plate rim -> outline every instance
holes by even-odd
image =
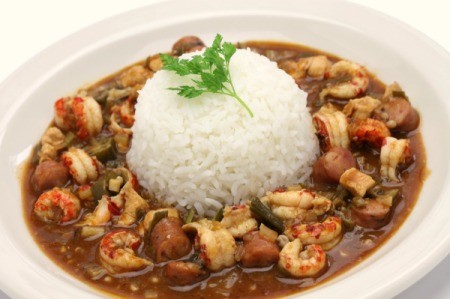
[[[0,85],[0,95],[13,95],[18,93],[11,91],[11,86],[17,85],[17,79],[25,73],[27,68],[33,65],[39,65],[39,61],[50,54],[63,48],[73,40],[79,38],[93,30],[102,26],[106,26],[125,16],[131,16],[135,14],[139,14],[142,10],[154,9],[159,6],[162,7],[176,3],[183,2],[178,0],[165,0],[139,8],[111,17],[80,30],[53,44],[37,54],[26,62],[4,80]],[[401,284],[401,289],[393,290],[392,288],[383,290],[376,294],[367,294],[373,296],[381,294],[386,295],[395,295],[418,280],[431,270],[435,266],[450,252],[450,236],[448,236],[436,250],[435,256],[441,254],[441,258],[434,258],[432,263],[424,264],[420,264],[415,270],[410,272],[405,276],[409,282],[405,284],[405,278],[399,282],[398,278],[396,283]],[[436,42],[410,26],[380,12],[355,3],[347,2],[343,2],[339,5],[345,5],[350,8],[366,11],[395,23],[411,34],[417,36],[427,45],[446,59],[448,64],[450,60],[449,53]],[[21,297],[22,295],[5,283],[4,284],[3,277],[0,281],[0,286],[8,295],[16,297]],[[15,108],[13,105],[5,113],[1,112],[0,130],[3,130],[5,124],[9,121],[8,112],[13,113]],[[262,1],[249,1],[242,5],[247,5],[245,8],[251,11],[250,5]],[[333,1],[320,0],[314,2],[324,4],[337,3]],[[212,1],[196,0],[190,2],[196,2],[203,3]],[[266,1],[263,3],[270,3],[278,5],[277,1]],[[310,1],[303,1],[295,1],[295,2],[310,3]],[[2,226],[0,228],[0,235],[3,236]],[[42,77],[36,84],[46,79]],[[227,4],[239,2],[234,0]],[[5,105],[2,100],[0,107]],[[290,0],[285,3],[294,2],[294,0]],[[421,275],[416,274],[421,271]],[[448,104],[446,107],[448,112]]]

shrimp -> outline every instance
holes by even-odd
[[[348,128],[349,134],[352,141],[356,143],[367,143],[372,147],[376,149],[380,149],[384,138],[391,136],[390,131],[385,124],[381,121],[370,118],[367,118],[362,120],[357,120],[351,123]]]
[[[128,99],[121,104],[115,105],[111,108],[111,122],[116,122],[117,124],[121,123],[124,127],[129,128],[133,125],[135,120],[134,115],[134,105],[132,100],[130,96]]]
[[[142,86],[147,80],[147,79],[152,77],[153,76],[153,72],[140,65],[135,65],[126,70],[120,75],[119,82],[122,87],[132,87],[137,85]]]
[[[317,112],[313,116],[313,122],[317,132],[319,136],[323,137],[325,147],[324,150],[327,151],[332,148],[335,147],[349,148],[350,142],[348,131],[348,123],[347,118],[344,113],[343,113],[330,104],[324,106]]]
[[[131,171],[124,167],[119,167],[114,170],[116,177],[109,180],[108,183],[108,188],[111,189],[111,184],[113,180],[119,180],[119,183],[115,184],[115,188],[121,189],[117,190],[119,193],[111,198],[111,202],[120,210],[124,207],[127,196],[134,196],[135,191],[138,187],[138,183],[137,180]],[[125,182],[125,184],[121,187],[119,186]]]
[[[296,80],[304,78],[307,76],[319,79],[323,79],[325,73],[329,71],[331,63],[325,55],[321,55],[301,58],[297,61],[289,61],[283,62],[280,66],[290,75]]]
[[[95,180],[99,177],[100,169],[100,162],[94,157],[89,156],[87,152],[79,148],[72,147],[67,151],[60,156],[64,164],[69,170],[70,173],[74,179],[78,184],[82,185]]]
[[[133,88],[129,87],[131,88],[119,89],[113,88],[108,91],[106,97],[106,99],[107,105],[111,106],[115,103],[117,103],[125,99],[130,98],[134,98],[134,93]],[[115,108],[113,106],[111,109]]]
[[[408,139],[401,139],[399,140],[393,137],[387,137],[383,140],[383,144],[381,148],[380,157],[381,162],[380,173],[382,178],[392,181],[399,181],[396,171],[399,164],[407,162],[412,158],[410,143]]]
[[[54,120],[57,127],[65,131],[74,129],[76,122],[75,116],[72,110],[73,97],[67,97],[65,98],[61,98],[56,101],[54,105]]]
[[[83,220],[76,224],[76,226],[98,226],[107,224],[111,219],[113,214],[118,214],[119,210],[107,195],[103,195],[101,199],[99,200],[97,205],[93,212],[89,213],[84,216]]]
[[[311,208],[316,215],[321,215],[327,212],[331,206],[331,201],[324,197],[319,195],[312,191],[307,189],[287,191],[268,192],[267,196],[269,204],[273,205],[272,210],[277,216],[283,219],[293,219],[297,218],[301,215],[305,214]]]
[[[312,207],[312,202],[315,197],[315,193],[307,189],[303,189],[298,191],[282,191],[268,192],[267,195],[270,204],[273,205],[283,206],[290,207],[297,207],[303,209],[308,209]]]
[[[298,238],[284,246],[280,253],[280,258],[278,263],[279,267],[283,269],[293,276],[298,278],[315,276],[315,275],[325,268],[327,260],[326,255],[320,245],[310,245],[305,247],[305,250],[302,251],[303,247],[301,242]]]
[[[53,221],[57,221],[59,216],[58,213],[55,213],[55,208],[61,210],[63,214],[60,220],[59,219],[60,223],[63,223],[71,221],[77,218],[80,211],[80,203],[78,198],[72,193],[67,189],[62,189],[56,187],[52,189],[41,194],[37,200],[34,205],[34,211],[38,217],[47,222]]]
[[[229,267],[235,264],[235,255],[237,247],[234,239],[231,233],[220,224],[219,222],[206,219],[202,219],[202,220],[183,225],[183,229],[187,232],[196,232],[201,252],[200,257],[204,262],[207,268],[212,271],[219,271],[224,268]]]
[[[331,62],[328,60],[326,56],[322,55],[317,55],[319,56],[315,56],[304,58],[300,58],[298,61],[298,65],[301,71],[302,70],[306,74],[311,77],[322,79],[327,71],[329,71],[331,66]]]
[[[333,242],[340,239],[342,230],[341,219],[338,217],[330,216],[325,219],[325,221],[312,224],[296,224],[288,228],[285,233],[291,240],[298,238],[304,244],[319,244],[323,246],[325,245],[334,245],[325,249],[327,250],[337,244],[337,242]]]
[[[76,135],[83,140],[96,136],[101,130],[103,126],[103,120],[101,107],[95,99],[91,97],[78,97],[72,98],[60,98],[55,104],[55,122],[60,129],[65,130],[70,130],[77,129]]]
[[[110,120],[109,130],[114,134],[114,141],[116,142],[117,150],[121,153],[127,153],[130,147],[131,143],[131,139],[133,134],[131,129],[127,127],[123,127],[119,124],[122,123],[121,118],[121,110],[120,106],[114,106],[111,111],[112,112]],[[134,116],[133,121],[134,123]],[[130,121],[131,123],[131,118]]]
[[[52,161],[56,160],[57,156],[57,151],[54,146],[51,145],[47,143],[41,144],[41,147],[38,153],[39,163],[41,163],[47,161]]]
[[[65,137],[61,130],[56,127],[51,127],[46,130],[40,141],[41,145],[41,148],[38,154],[39,159],[39,163],[50,160],[55,160],[57,157],[57,153],[64,141]]]
[[[51,127],[46,130],[46,131],[40,140],[41,144],[49,144],[53,146],[58,147],[64,142],[65,137],[61,130],[56,127]]]
[[[381,101],[377,99],[373,98],[369,96],[365,96],[365,97],[353,99],[349,101],[342,111],[347,117],[351,117],[353,120],[369,118],[375,109],[381,105]]]
[[[99,247],[99,251],[100,261],[104,268],[111,274],[115,274],[134,271],[142,269],[148,266],[152,265],[151,261],[145,259],[137,256],[135,252],[141,244],[141,238],[135,232],[121,229],[119,230],[112,231],[105,235],[101,241]]]
[[[349,61],[341,60],[331,66],[330,70],[325,77],[332,79],[341,77],[347,75],[351,76],[351,79],[347,82],[339,83],[325,88],[320,92],[319,96],[321,100],[324,100],[326,96],[330,95],[333,97],[343,99],[348,99],[353,98],[359,95],[364,93],[367,89],[369,83],[369,79],[368,74],[365,68],[355,63]]]
[[[120,216],[117,223],[120,225],[128,226],[136,222],[140,213],[143,212],[145,213],[149,208],[149,205],[134,189],[131,181],[128,181],[121,190],[117,196],[121,196],[125,202],[123,211]]]
[[[159,53],[155,55],[151,56],[146,59],[146,63],[145,63],[150,70],[154,72],[156,72],[163,68],[163,63]]]
[[[82,97],[75,97],[72,104],[72,109],[75,115],[76,121],[76,125],[78,129],[77,134],[78,138],[83,139],[87,139],[95,136],[102,130],[103,124],[102,110],[99,104],[94,98],[90,97],[80,98]]]
[[[295,207],[277,206],[272,206],[272,212],[277,216],[283,220],[286,220],[299,218],[307,212],[307,211],[308,210]]]
[[[125,126],[129,127],[133,126],[135,120],[134,115],[134,106],[131,100],[132,99],[129,99],[119,106],[119,112],[121,120],[121,121]]]
[[[257,221],[253,218],[252,218],[250,210],[247,205],[235,205],[230,207],[229,206],[225,207],[224,212],[224,216],[221,223],[224,228],[228,229],[234,238],[242,238],[245,234],[249,232],[257,229],[258,225]]]
[[[167,211],[168,213],[168,217],[179,218],[180,218],[180,216],[178,210],[174,208],[160,208],[162,209],[152,210],[148,212],[147,213],[144,218],[140,223],[138,229],[140,235],[143,237],[150,227],[151,224],[156,213],[162,211]]]
[[[110,221],[113,215],[120,215],[116,224],[123,226],[129,226],[136,222],[140,212],[145,212],[149,207],[148,203],[135,191],[133,186],[134,178],[130,172],[124,168],[118,168],[117,171],[122,173],[125,178],[129,177],[127,182],[116,196],[110,198],[109,196],[103,195],[93,213],[87,214],[83,220],[77,224],[81,226],[86,225],[94,226],[103,225]],[[123,207],[123,212],[120,211]]]
[[[318,216],[322,215],[329,211],[332,205],[332,201],[327,198],[326,197],[315,194],[315,197],[312,202],[313,208],[313,212]]]

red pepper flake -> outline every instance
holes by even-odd
[[[312,197],[315,197],[316,196],[314,192],[308,189],[303,189],[299,191],[299,195],[302,196],[304,194],[308,194]]]
[[[64,163],[66,167],[70,168],[70,167],[73,163],[72,159],[63,154],[61,158],[62,158],[63,162]],[[71,172],[72,174],[74,173],[72,172]]]
[[[139,186],[138,182],[137,177],[134,173],[130,172],[131,174],[131,179],[130,177],[132,184],[132,186],[135,191],[138,191],[139,187]]]
[[[201,252],[200,255],[201,259],[205,262],[206,265],[210,265],[211,264],[211,260],[210,259],[207,255],[206,252],[207,248],[206,244],[202,244],[200,247]]]
[[[322,223],[323,228],[328,231],[334,231],[336,228],[336,223],[332,221],[328,222],[329,221]]]
[[[84,191],[90,188],[91,186],[89,184],[86,184],[79,186],[78,190],[80,191]]]
[[[196,235],[194,239],[194,247],[197,251],[198,250],[200,249],[200,239],[198,235]]]
[[[86,119],[84,113],[84,99],[79,97],[75,97],[72,103],[72,109],[74,113],[76,119],[76,123],[78,130],[76,134],[81,139],[85,139],[89,137],[89,133],[87,129]]]
[[[287,191],[287,187],[285,186],[281,186],[277,188],[271,193],[283,193]]]
[[[140,244],[140,242],[138,241],[136,241],[130,244],[130,248],[134,251],[135,251],[139,248]]]
[[[245,207],[245,205],[233,205],[232,207],[231,205],[231,210],[235,210],[244,209]]]
[[[114,215],[119,215],[120,213],[120,208],[113,202],[109,199],[108,200],[108,210]]]
[[[55,102],[54,107],[56,111],[56,114],[60,117],[64,119],[66,117],[67,113],[67,111],[65,105],[65,100],[64,98],[60,98]]]
[[[305,230],[309,233],[314,237],[317,239],[319,238],[321,234],[324,229],[324,226],[321,224],[317,224],[319,225],[307,225]]]
[[[311,269],[311,265],[303,265],[299,267],[302,272],[306,272],[310,270]]]

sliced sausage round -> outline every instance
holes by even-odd
[[[411,131],[417,128],[420,122],[420,118],[418,113],[411,105],[406,99],[400,98],[395,98],[391,100],[382,104],[374,113],[374,118],[382,121],[386,123],[392,130],[399,131]]]
[[[332,148],[318,159],[313,166],[312,176],[315,182],[320,183],[327,183],[329,184],[338,183],[341,176],[345,171],[351,168],[356,167],[356,161],[352,154],[350,150],[340,147]]]
[[[159,263],[165,261],[178,259],[186,255],[191,251],[192,245],[187,235],[182,229],[183,222],[178,218],[173,217],[169,217],[161,220],[155,225],[150,235],[150,242],[153,248],[155,261]]]
[[[181,38],[173,45],[172,49],[172,53],[177,56],[182,55],[182,54],[199,50],[205,47],[205,45],[202,40],[195,36],[186,36]]]
[[[243,253],[239,262],[245,267],[253,268],[254,267],[265,267],[278,262],[279,258],[279,253],[280,251],[278,247],[275,243],[268,240],[261,236],[257,230],[252,232],[248,233],[243,237],[244,243]]]
[[[168,283],[172,285],[183,286],[187,285],[191,285],[204,279],[208,277],[209,273],[203,269],[200,265],[190,262],[178,261],[173,262],[169,262],[166,266],[164,270],[164,274]]]
[[[366,201],[366,205],[361,207],[352,206],[351,209],[353,218],[356,224],[363,227],[368,228],[374,229],[379,228],[385,225],[387,220],[387,216],[390,210],[390,207],[377,201],[373,199]]]
[[[31,181],[34,189],[37,193],[41,193],[46,190],[50,189],[54,187],[61,187],[65,185],[69,179],[69,171],[62,163],[51,160],[46,160],[48,161],[44,161],[37,166],[32,176]]]

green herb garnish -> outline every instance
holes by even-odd
[[[185,85],[177,87],[169,87],[170,90],[178,91],[178,95],[191,99],[201,95],[206,92],[231,96],[237,100],[247,111],[253,118],[253,113],[243,100],[237,94],[234,87],[229,70],[230,59],[236,51],[235,46],[228,42],[222,43],[222,36],[217,34],[211,46],[206,49],[202,55],[194,55],[191,60],[179,59],[166,54],[161,54],[161,58],[163,62],[163,69],[176,72],[180,76],[193,75],[197,75],[196,79],[191,79],[195,85],[191,86]]]

